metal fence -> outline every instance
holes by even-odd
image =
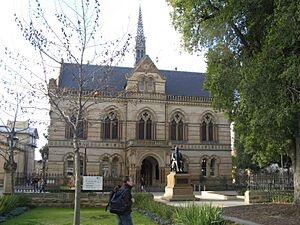
[[[235,177],[235,186],[240,189],[256,190],[273,191],[293,190],[293,174],[291,173],[259,173],[255,174],[237,174]]]
[[[24,192],[30,192],[34,193],[41,192],[63,192],[74,191],[75,185],[73,176],[69,176],[61,174],[49,173],[41,174],[43,173],[35,173],[29,174],[17,173],[15,181],[15,193]],[[103,191],[110,191],[116,186],[122,184],[121,178],[117,177],[118,178],[112,177],[103,177]],[[87,176],[99,176],[94,174],[90,174]]]
[[[250,176],[249,181],[249,189],[256,190],[293,190],[293,174],[281,173],[265,173],[263,174],[254,174]]]

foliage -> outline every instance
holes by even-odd
[[[160,224],[166,224],[163,222],[169,221],[169,223],[182,224],[196,225],[215,224],[229,224],[222,220],[222,211],[220,208],[214,207],[210,205],[197,205],[194,203],[183,207],[179,207],[169,206],[163,203],[155,201],[154,200],[152,195],[141,193],[137,193],[133,195],[135,199],[134,207],[136,208],[145,210],[145,211],[153,213],[163,219],[164,221],[160,221]]]
[[[136,208],[142,209],[153,213],[162,218],[165,220],[168,220],[173,217],[172,216],[174,211],[174,207],[168,206],[160,202],[154,201],[153,196],[151,195],[146,194],[142,193],[135,193],[134,196],[135,201],[134,206]]]
[[[263,165],[271,159],[277,158],[282,153],[286,152],[295,160],[295,139],[299,134],[300,96],[300,72],[299,68],[300,58],[300,0],[291,0],[283,1],[276,0],[228,1],[203,1],[167,0],[173,9],[171,14],[175,28],[181,33],[185,47],[191,51],[197,51],[204,47],[207,51],[207,61],[206,86],[210,91],[213,98],[213,104],[216,109],[224,110],[235,125],[235,134],[246,153],[250,154],[251,158]]]
[[[260,169],[258,165],[252,160],[253,154],[246,152],[243,143],[240,142],[236,137],[235,142],[235,154],[233,157],[233,169],[234,167],[236,171],[235,172],[247,170],[254,172],[258,171]]]
[[[8,220],[1,224],[6,225],[33,225],[31,224],[40,225],[48,224],[57,225],[72,225],[72,208],[36,208],[31,210],[30,210],[19,216],[15,218]],[[117,220],[114,215],[110,213],[105,211],[104,208],[98,209],[100,208],[81,208],[81,225],[115,225]],[[151,222],[148,218],[135,212],[134,211],[132,215],[134,224],[139,225],[145,225],[143,224],[151,225],[155,225],[155,223]]]
[[[272,196],[272,202],[277,203],[292,203],[293,201],[293,196],[291,195],[276,195]]]
[[[0,197],[0,215],[2,215],[18,207],[21,207],[26,205],[26,199],[24,197],[17,195],[5,195]]]
[[[174,217],[174,222],[177,224],[201,225],[207,225],[216,224],[220,225],[225,224],[225,222],[222,218],[222,212],[221,208],[214,207],[210,205],[197,205],[193,203],[185,207],[178,208],[175,212]]]

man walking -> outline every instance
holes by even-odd
[[[131,214],[132,210],[133,199],[132,197],[131,190],[133,186],[133,181],[132,177],[128,176],[124,176],[122,180],[123,181],[123,185],[121,188],[122,191],[124,191],[123,199],[123,203],[125,207],[125,209],[124,213],[120,214],[117,214],[118,220],[118,225],[133,225]]]

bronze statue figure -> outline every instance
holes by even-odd
[[[183,159],[182,155],[179,151],[178,145],[177,147],[176,145],[174,151],[171,155],[171,171],[175,171],[176,173],[183,172]]]

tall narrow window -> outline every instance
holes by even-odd
[[[151,140],[153,138],[151,137],[152,135],[151,136],[152,130],[152,122],[150,118],[148,118],[146,125],[146,138],[147,140]]]
[[[147,92],[153,92],[153,78],[149,78],[147,82]]]
[[[145,131],[144,126],[145,128],[145,122],[143,118],[142,117],[139,121],[139,139],[144,139],[144,135]]]
[[[103,133],[104,131],[104,139],[118,139],[118,134],[119,124],[118,119],[115,113],[113,112],[111,112],[105,117],[103,125],[104,128]]]
[[[73,162],[73,158],[69,157],[67,160],[66,165],[66,175],[73,175],[73,167],[74,163]]]
[[[208,125],[208,141],[213,141],[214,140],[213,135],[214,137],[213,133],[213,130],[214,126],[211,120]]]
[[[112,177],[118,177],[119,175],[119,160],[116,158],[114,158],[112,162]]]
[[[83,118],[79,120],[77,124],[77,137],[80,139],[87,139],[87,121]],[[67,124],[65,128],[65,138],[68,139],[72,139],[74,135],[74,129],[71,124]],[[71,117],[71,122],[74,124],[76,124],[76,118],[73,114]]]
[[[144,77],[141,77],[139,80],[139,91],[143,92],[145,89],[145,83],[144,85],[145,81]]]
[[[115,118],[112,120],[112,139],[118,139],[118,126],[119,128],[118,120],[119,119]]]
[[[109,117],[106,117],[104,121],[104,139],[110,139],[110,125],[111,125]]]
[[[216,172],[215,174],[216,166],[216,159],[212,158],[214,159],[211,159],[210,168],[210,174],[211,176],[215,176]]]
[[[103,177],[108,177],[109,175],[109,163],[108,159],[104,159],[102,162],[102,173]]]
[[[144,140],[144,139],[148,140],[152,140],[152,134],[153,124],[151,115],[147,112],[145,112],[141,114],[138,124],[138,137],[140,140]]]
[[[176,135],[177,137],[176,133],[177,127],[176,126],[176,122],[177,121],[173,120],[171,122],[171,140],[176,140]]]
[[[214,126],[215,128],[212,117],[210,114],[206,114],[208,115],[205,115],[201,124],[201,141],[204,141],[211,142],[215,140],[214,133]]]
[[[207,176],[207,171],[206,173],[207,167],[207,160],[206,159],[202,159],[201,166],[201,175],[203,176]]]
[[[203,121],[201,125],[201,139],[202,141],[206,141],[207,140],[207,136],[206,127],[207,126],[205,121]]]
[[[184,125],[182,116],[180,114],[176,113],[172,118],[171,123],[171,130],[170,128],[171,136],[170,134],[171,140],[178,141],[183,141],[184,139]]]

